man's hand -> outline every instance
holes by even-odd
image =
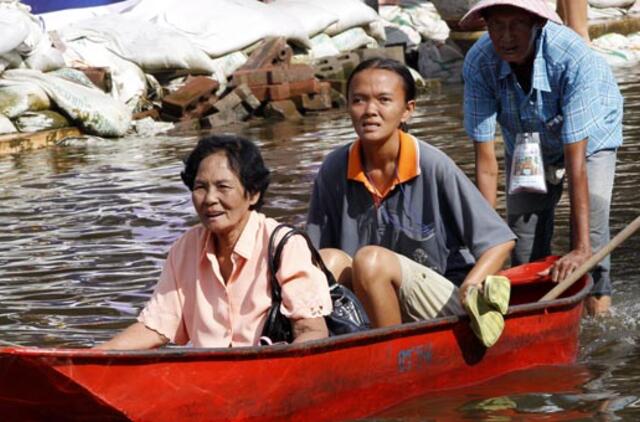
[[[577,249],[571,251],[562,257],[546,270],[539,274],[546,277],[548,274],[553,282],[561,282],[588,260],[592,255],[590,251],[578,250]]]

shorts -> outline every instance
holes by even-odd
[[[432,319],[440,317],[466,314],[459,299],[457,287],[450,281],[435,271],[404,256],[396,253],[399,260],[402,273],[402,283],[399,290],[399,299],[403,323]]]

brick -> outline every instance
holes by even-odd
[[[284,83],[286,84],[268,85],[252,86],[250,87],[255,97],[260,101],[269,101],[267,100],[277,101],[289,99],[291,95],[290,90],[289,83]]]
[[[320,83],[317,79],[313,78],[308,80],[296,82],[290,82],[289,84],[290,92],[291,96],[295,96],[303,94],[315,94],[320,93]]]
[[[294,102],[290,100],[284,100],[282,101],[275,101],[268,103],[265,107],[264,113],[265,117],[269,118],[273,118],[283,120],[297,120],[302,118],[301,114],[298,111]]]
[[[330,93],[320,93],[316,94],[305,94],[301,95],[301,105],[303,109],[313,111],[327,110],[332,108],[332,101]]]
[[[250,110],[257,110],[261,105],[261,103],[255,96],[248,85],[242,84],[236,87],[235,91],[242,100],[243,104]]]
[[[176,117],[181,116],[191,109],[195,108],[198,103],[205,101],[215,93],[219,86],[218,82],[207,77],[200,76],[189,79],[185,85],[175,92],[164,97],[162,101],[162,113]]]
[[[291,64],[291,65],[280,67],[286,74],[286,78],[285,76],[287,82],[294,82],[305,81],[315,77],[315,68],[311,66],[303,64]],[[270,82],[273,83],[278,83],[276,82]]]
[[[347,103],[346,99],[346,95],[345,95],[340,92],[335,90],[336,89],[331,88],[330,93],[332,104],[332,106],[336,108],[340,108],[345,107]]]
[[[345,79],[344,71],[342,67],[339,63],[336,62],[332,64],[327,64],[315,67],[315,76],[320,79],[327,80],[338,80]]]
[[[152,109],[135,113],[132,115],[132,119],[135,120],[139,120],[148,117],[150,117],[155,120],[159,120],[160,118],[160,113],[159,109],[155,108]]]
[[[347,95],[347,81],[342,79],[338,80],[330,80],[324,81],[329,83],[333,90],[334,90],[340,93],[345,96]]]
[[[170,133],[180,133],[185,132],[196,131],[201,129],[200,121],[197,119],[192,119],[190,120],[186,120],[180,121],[175,123],[173,128],[171,129]]]
[[[214,108],[212,102],[208,101],[203,101],[196,104],[195,107],[191,108],[183,114],[180,118],[180,120],[200,119],[204,116],[213,112]]]
[[[89,79],[92,83],[105,92],[111,92],[113,87],[111,74],[107,67],[89,67],[87,68],[80,68],[76,69],[83,72]]]
[[[264,40],[263,43],[252,52],[247,61],[239,70],[257,69],[272,66],[276,64],[287,64],[290,62],[292,55],[292,49],[287,45],[284,37],[269,37]]]
[[[372,58],[381,57],[393,59],[405,64],[405,54],[403,46],[397,45],[399,46],[393,46],[378,48],[371,48],[361,49],[355,50],[360,57],[362,61]]]
[[[242,103],[242,100],[235,90],[230,92],[216,102],[215,102],[214,106],[217,111],[223,111],[230,110],[234,108],[238,105]]]

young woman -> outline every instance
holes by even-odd
[[[230,347],[258,345],[264,323],[272,303],[267,267],[269,237],[278,223],[259,212],[269,181],[269,174],[258,149],[251,141],[240,137],[215,135],[200,140],[185,162],[182,179],[191,192],[193,205],[202,223],[187,231],[171,248],[155,291],[135,323],[97,349],[149,349],[171,342],[178,344],[190,343],[195,347]],[[283,248],[280,268],[276,275],[282,287],[282,313],[292,321],[294,343],[327,337],[328,331],[323,317],[331,312],[332,307],[327,281],[323,272],[314,266],[305,240],[294,236]]]
[[[409,70],[399,62],[377,58],[362,62],[352,73],[348,82],[348,109],[358,140],[334,151],[326,158],[316,178],[308,218],[308,232],[339,281],[350,285],[363,302],[374,326],[379,327],[448,315],[465,313],[461,305],[468,287],[481,284],[487,275],[498,272],[514,245],[514,235],[459,168],[442,152],[403,131],[415,107],[416,88]]]

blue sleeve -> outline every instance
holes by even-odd
[[[583,59],[577,62],[573,62],[563,75],[564,80],[561,85],[562,93],[560,101],[564,121],[562,126],[561,135],[562,143],[567,144],[581,141],[587,139],[601,112],[597,86],[599,78],[597,74],[600,68],[588,60],[589,56],[585,55]]]
[[[479,142],[485,142],[494,140],[495,136],[498,105],[498,99],[487,78],[483,75],[479,64],[482,58],[481,53],[479,48],[472,48],[469,52],[464,62],[463,72],[464,86],[464,125],[467,135],[473,140]]]

